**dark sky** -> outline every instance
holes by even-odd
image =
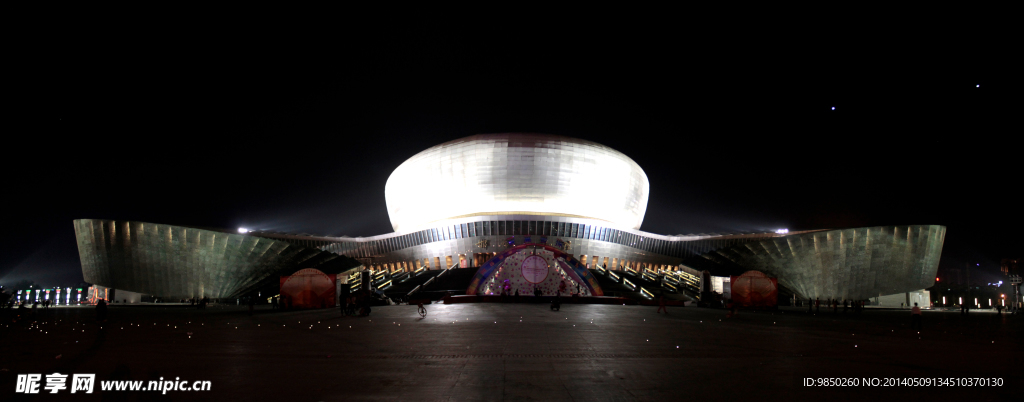
[[[17,110],[19,147],[7,147],[0,283],[29,278],[48,286],[78,282],[81,277],[71,220],[97,218],[209,227],[243,227],[329,235],[365,236],[391,232],[383,195],[386,178],[401,162],[431,145],[477,133],[538,132],[571,136],[605,144],[633,158],[650,178],[651,194],[642,231],[664,234],[830,228],[937,223],[948,227],[941,267],[981,264],[985,272],[996,272],[1000,258],[1024,256],[1022,233],[1019,63],[996,29],[965,32],[956,29],[888,32],[860,27],[821,27],[783,31],[758,27],[698,31],[693,29],[593,26],[558,30],[528,24],[514,28],[451,29],[424,24],[400,29],[328,31],[305,37],[220,31],[207,35],[129,35],[122,32],[32,49],[31,90]]]

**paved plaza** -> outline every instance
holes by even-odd
[[[39,310],[35,324],[12,322],[12,310],[4,310],[0,354],[3,400],[14,394],[17,373],[96,373],[96,380],[147,380],[172,379],[212,381],[210,392],[118,392],[97,390],[93,395],[56,395],[71,400],[404,400],[413,401],[534,400],[589,401],[768,399],[828,398],[835,400],[936,396],[942,399],[1003,400],[1020,397],[1022,317],[975,311],[965,318],[958,313],[925,311],[924,331],[910,331],[909,311],[890,310],[810,315],[803,309],[741,313],[729,319],[725,310],[673,307],[668,315],[656,313],[656,307],[565,304],[558,313],[541,304],[491,304],[427,305],[428,317],[420,319],[414,306],[376,307],[369,318],[341,317],[337,309],[282,311],[260,306],[251,318],[246,307],[212,306],[202,311],[188,306],[111,306],[106,323],[96,323],[93,307]],[[1002,377],[1002,387],[805,387],[802,382],[809,377],[905,378],[914,377]]]

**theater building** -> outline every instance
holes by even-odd
[[[440,144],[410,157],[393,172],[383,188],[393,232],[369,237],[328,237],[269,232],[216,230],[137,222],[83,219],[74,221],[86,281],[113,288],[162,295],[233,297],[271,278],[303,268],[332,265],[336,271],[358,263],[377,271],[481,267],[510,247],[530,243],[555,248],[586,268],[676,271],[688,268],[725,275],[755,269],[778,278],[778,284],[799,297],[867,298],[928,288],[933,284],[946,228],[936,225],[891,226],[768,233],[664,235],[639,231],[645,215],[651,185],[642,167],[615,149],[589,141],[552,134],[480,134]]]

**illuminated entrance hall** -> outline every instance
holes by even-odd
[[[542,244],[529,243],[511,248],[497,255],[485,263],[477,272],[466,291],[467,295],[486,295],[513,294],[532,295],[538,288],[543,296],[567,295],[576,294],[583,296],[602,296],[603,292],[596,279],[580,261],[556,248]]]

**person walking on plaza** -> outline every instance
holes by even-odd
[[[816,313],[820,313],[820,307],[821,301],[820,303],[820,298],[816,298],[815,301],[815,311]]]
[[[808,308],[808,313],[813,313],[813,300],[810,298],[808,298],[808,304],[807,302]]]
[[[666,314],[667,314],[667,310],[666,301],[663,293],[659,297],[659,307],[656,313],[660,313],[663,309]]]
[[[918,303],[914,303],[914,307],[911,309],[912,317],[911,328],[912,330],[916,328],[919,332],[922,328],[922,324],[921,322],[922,318],[922,314],[921,310],[918,306]]]
[[[96,311],[97,321],[102,322],[106,322],[107,312],[107,304],[105,300],[101,299],[96,303]]]

